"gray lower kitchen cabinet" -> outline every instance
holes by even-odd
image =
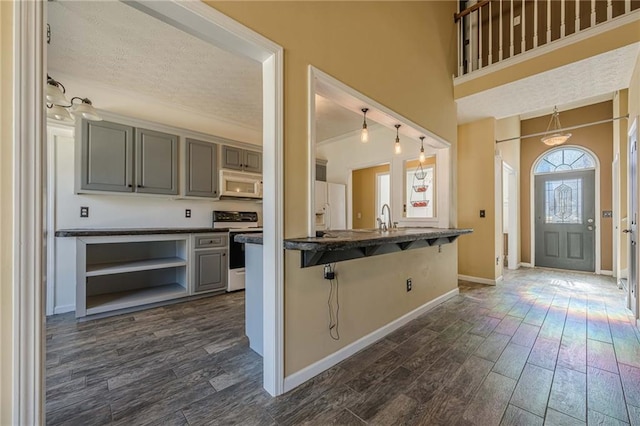
[[[178,136],[151,130],[136,128],[136,162],[136,192],[142,193],[178,195]]]
[[[227,248],[223,249],[209,249],[196,251],[194,254],[194,293],[218,290],[226,290],[227,284]]]
[[[222,168],[237,170],[256,173],[262,173],[262,153],[256,151],[252,151],[230,146],[222,145]]]
[[[130,192],[134,191],[133,184],[134,129],[130,126],[104,121],[91,121],[83,120],[82,124],[80,182],[80,189],[121,192]]]
[[[212,234],[200,234],[193,237],[192,267],[193,293],[198,293],[210,291],[223,291],[227,289],[228,273],[228,238],[227,234],[216,233]]]
[[[186,139],[186,174],[186,184],[185,195],[203,197],[218,197],[218,176],[217,157],[218,145],[213,143],[199,141],[192,139]]]

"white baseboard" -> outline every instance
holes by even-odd
[[[53,314],[60,314],[75,311],[75,305],[71,304],[72,305],[66,305],[56,306],[55,305]]]
[[[495,285],[500,281],[502,280],[502,276],[501,276],[497,279],[494,280],[490,279],[459,274],[458,279],[472,282],[477,283],[491,285]]]
[[[532,267],[531,263],[523,262],[521,262],[520,265],[521,267],[532,268]]]
[[[609,270],[600,270],[600,275],[613,276],[613,271]]]
[[[495,283],[497,284],[503,282],[503,280],[504,280],[502,275],[500,276],[497,278],[496,277]]]
[[[341,349],[310,365],[284,378],[284,391],[285,393],[295,388],[319,374],[353,355],[359,351],[374,343],[422,314],[431,310],[438,305],[459,294],[459,290],[456,288],[426,303],[412,311],[376,330]]]

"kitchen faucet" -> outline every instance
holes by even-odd
[[[385,211],[385,207],[387,209],[388,213],[387,219],[387,223],[384,223],[379,217],[379,225],[381,230],[386,231],[392,227],[392,223],[390,206],[389,205],[385,203],[382,207],[381,216],[384,216]]]

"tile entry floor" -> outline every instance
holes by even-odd
[[[494,287],[460,282],[460,294],[286,395],[274,399],[261,389],[261,358],[251,351],[243,334],[244,322],[243,293],[235,293],[113,317],[78,323],[71,313],[52,317],[47,320],[47,424],[87,425],[206,424],[233,425],[329,425],[396,424],[415,425],[640,425],[640,336],[624,308],[624,296],[611,277],[531,269],[507,272],[504,283]]]

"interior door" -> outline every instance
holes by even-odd
[[[595,170],[584,170],[579,171],[535,175],[535,266],[595,272]]]
[[[638,295],[637,246],[638,198],[637,147],[637,132],[631,132],[629,140],[629,144],[630,148],[628,164],[629,164],[628,171],[629,180],[628,185],[630,197],[629,198],[630,215],[629,219],[630,223],[630,228],[625,230],[629,235],[629,246],[628,293],[628,304],[634,314],[634,318],[638,318]]]

